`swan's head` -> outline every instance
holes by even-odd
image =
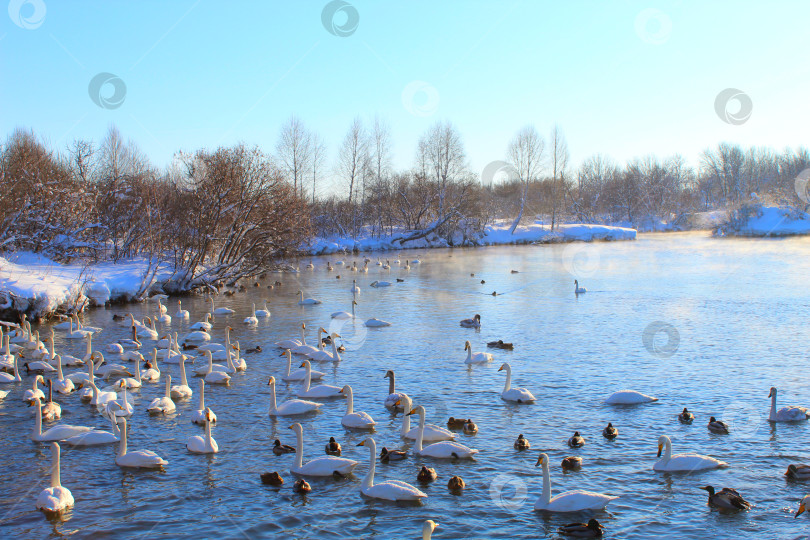
[[[303,323],[302,322],[301,327],[304,331],[306,329],[306,325],[307,324]]]
[[[334,331],[331,335],[332,338],[342,338],[342,336],[341,336],[335,332]]]
[[[368,437],[364,439],[364,440],[357,444],[358,448],[360,446],[370,446],[374,445],[374,440],[370,437]]]
[[[275,378],[272,376],[271,375],[268,381],[268,385],[275,385]]]
[[[776,387],[771,387],[770,390],[768,397],[774,397],[777,395],[777,391]]]
[[[810,495],[805,495],[800,502],[799,508],[793,518],[797,517],[805,511],[807,506],[810,505]]]
[[[212,353],[209,349],[205,350],[206,357],[210,360],[212,360]]]
[[[310,363],[308,360],[304,360],[300,366],[298,367],[303,368],[308,368],[310,367]]]
[[[213,414],[210,408],[206,408],[205,413],[205,420],[208,422],[212,422],[213,420]]]
[[[510,367],[508,363],[503,363],[498,370],[499,371],[505,370],[509,371],[510,369]]]
[[[465,345],[464,350],[471,350],[471,343],[469,341],[465,341]]]
[[[384,376],[384,378],[387,378],[394,377],[394,372],[391,370],[387,370]],[[397,405],[399,405],[399,401],[398,400]]]
[[[303,433],[303,431],[302,427],[300,423],[295,423],[288,427],[292,430],[296,433]]]
[[[42,375],[38,375],[35,377],[35,381],[36,383],[45,384],[45,380],[43,376]]]
[[[344,385],[344,387],[339,390],[339,393],[347,395],[351,395],[352,393],[352,389],[350,385]]]
[[[426,520],[423,524],[423,526],[422,531],[423,535],[430,534],[440,525],[432,520]]]
[[[425,414],[425,410],[423,406],[417,406],[409,411],[407,414],[409,416],[415,414],[419,414],[420,416]]]
[[[540,466],[542,465],[547,467],[549,462],[548,456],[544,453],[540,453],[538,457],[538,459],[535,466]]]
[[[657,457],[661,457],[662,451],[664,447],[668,444],[671,444],[670,439],[665,435],[663,435],[659,437],[658,442],[658,450]]]

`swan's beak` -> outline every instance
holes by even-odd
[[[797,517],[805,511],[805,506],[804,504],[800,504],[799,508],[794,517],[795,518]]]
[[[361,442],[356,445],[358,446],[365,446],[365,441],[361,441]]]
[[[305,361],[304,363],[303,361],[302,364],[298,367],[304,368],[306,365]]]
[[[285,352],[283,353],[282,353],[278,356],[281,357],[286,356],[287,353]]]
[[[341,388],[339,391],[339,393],[343,394],[344,392],[345,391]]]
[[[535,466],[538,466],[542,464],[544,460],[543,456],[539,456]]]
[[[659,444],[658,447],[657,457],[661,457],[663,445]]]
[[[416,413],[417,412],[416,409],[412,409],[411,411],[406,414],[408,415],[412,415]]]
[[[274,377],[271,376],[269,379],[268,384],[269,385],[273,384],[275,381]]]
[[[498,371],[502,371],[504,369],[502,365],[498,370]]]
[[[768,396],[769,398],[772,397],[773,391],[774,390],[770,390]]]
[[[398,400],[395,404],[395,406],[399,406],[401,404],[401,400]]]

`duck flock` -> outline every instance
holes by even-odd
[[[272,317],[266,303],[242,316],[210,297],[206,299],[207,312],[193,315],[176,299],[177,310],[167,308],[168,297],[158,294],[149,299],[155,304],[154,315],[138,321],[133,314],[116,313],[105,328],[84,326],[76,314],[39,332],[24,318],[19,325],[0,326],[0,400],[20,399],[33,407],[29,440],[49,446],[52,460],[48,484],[31,503],[50,516],[81,505],[61,482],[60,451],[65,447],[117,447],[114,464],[125,469],[163,469],[171,467],[172,456],[157,449],[135,449],[128,447],[128,423],[135,414],[155,417],[177,414],[177,403],[187,399],[198,403],[186,420],[199,426],[200,434],[189,437],[185,444],[188,454],[217,454],[222,443],[215,438],[217,414],[204,400],[207,386],[228,387],[232,378],[249,369],[245,355],[262,352],[261,345],[244,349],[230,338],[233,324],[256,326]],[[385,371],[389,391],[380,400],[380,407],[402,418],[401,429],[383,445],[378,445],[373,415],[355,408],[355,393],[377,391],[323,383],[322,365],[337,369],[344,349],[340,334],[319,327],[314,345],[307,342],[307,325],[301,323],[300,334],[273,342],[286,367],[266,380],[269,393],[268,416],[289,420],[290,445],[276,439],[271,451],[277,456],[293,454],[289,470],[269,470],[256,475],[255,482],[279,488],[289,481],[295,493],[305,494],[314,491],[307,479],[363,476],[358,489],[365,498],[423,504],[428,497],[423,488],[438,479],[436,469],[423,464],[412,479],[375,481],[376,465],[416,458],[438,464],[485,460],[487,448],[473,448],[459,441],[459,434],[474,435],[479,429],[472,418],[449,418],[444,425],[429,424],[425,407],[397,388],[395,370]],[[552,513],[592,513],[590,520],[561,526],[558,533],[575,537],[601,537],[606,530],[594,516],[619,497],[590,490],[571,490],[552,496],[551,477],[556,465],[541,451],[535,463],[542,476],[542,492],[534,504],[534,510]],[[319,457],[304,458],[321,452],[307,444],[307,425],[317,412],[330,408],[345,408],[339,427],[355,432],[369,432],[356,446],[368,450],[367,465],[343,456],[341,436],[328,438]],[[674,453],[671,439],[662,433],[657,440],[657,460],[650,467],[657,472],[688,473],[730,467],[721,458],[693,453]],[[704,486],[708,505],[726,512],[747,511],[753,504],[733,487]],[[497,370],[504,375],[500,399],[514,406],[529,406],[538,401],[530,389],[512,386],[513,368],[504,361]],[[420,260],[366,261],[362,265],[330,262],[317,270],[368,273],[370,263],[388,272],[394,264],[406,271],[419,264]],[[804,407],[777,405],[777,388],[770,388],[769,422],[806,422],[810,414]],[[60,402],[89,407],[98,412],[98,427],[63,424]],[[331,318],[382,330],[393,323],[375,318],[360,320],[355,311],[360,288],[355,278],[348,289],[353,298],[350,311],[332,312]],[[606,405],[641,407],[658,399],[635,390],[619,390],[605,396]],[[494,361],[494,353],[474,350],[470,340],[457,360],[471,370]],[[56,335],[85,345],[84,355],[74,356],[56,350]],[[794,480],[810,480],[810,465],[794,463],[783,473]],[[729,434],[729,424],[712,416],[705,422],[708,433]],[[454,474],[447,483],[449,493],[462,497],[467,484],[462,477]],[[558,467],[562,472],[581,469],[582,457],[567,456]],[[93,336],[99,332],[119,336],[100,350],[93,347]],[[621,439],[620,427],[608,422],[600,435],[608,441]],[[516,452],[532,451],[530,439],[519,433],[512,446]],[[674,421],[687,425],[700,422],[688,408],[683,408]],[[478,314],[460,321],[461,328],[480,330],[483,318]],[[575,431],[566,443],[572,449],[585,447],[587,439]],[[302,310],[321,303],[299,291],[295,292]],[[422,538],[430,538],[439,523],[426,518],[422,525]],[[499,340],[487,343],[492,350],[513,350],[517,345]],[[292,386],[294,396],[279,399],[275,389],[281,384]],[[369,283],[373,290],[396,285],[381,279]],[[216,324],[226,336],[222,343],[211,339]],[[810,494],[798,502],[797,518],[810,503]],[[184,321],[185,333],[172,332],[172,320]],[[135,399],[148,385],[153,388],[151,399]],[[577,296],[588,292],[576,281],[573,292]],[[639,459],[649,451],[638,443]],[[314,262],[306,269],[316,271]]]

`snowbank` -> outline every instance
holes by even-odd
[[[515,244],[544,243],[603,240],[607,241],[620,240],[635,240],[637,232],[635,229],[605,225],[571,224],[561,225],[552,232],[549,226],[539,222],[517,227],[514,234],[510,234],[511,222],[499,221],[485,229],[484,233],[475,237],[458,237],[453,239],[452,244],[434,234],[415,240],[401,243],[396,241],[404,232],[396,232],[392,235],[380,238],[373,238],[367,233],[355,240],[341,237],[317,238],[307,248],[308,252],[313,255],[358,251],[362,252],[375,251],[383,251],[418,248],[436,248],[454,246],[485,246]]]
[[[26,313],[33,317],[49,315],[60,307],[81,306],[85,303],[92,305],[103,305],[110,300],[131,299],[144,290],[144,278],[149,266],[148,261],[140,259],[124,261],[117,263],[101,263],[90,266],[79,264],[62,265],[40,255],[24,252],[0,257],[0,309],[16,313]],[[161,268],[155,277],[158,282],[169,278],[171,271],[167,268]]]
[[[727,235],[757,237],[773,237],[810,234],[810,214],[795,209],[770,206],[746,206],[736,211],[733,216],[714,231],[716,235],[721,236]]]

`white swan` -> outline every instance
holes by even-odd
[[[355,412],[353,408],[353,392],[351,386],[346,385],[339,391],[347,396],[347,406],[345,415],[342,417],[341,422],[343,426],[351,428],[362,429],[373,429],[376,424],[372,417],[363,411]]]
[[[432,520],[425,520],[422,527],[422,540],[431,540],[433,531],[437,528],[439,524]],[[407,260],[406,263],[407,266]]]
[[[302,322],[302,340],[301,344],[297,346],[290,349],[293,354],[302,355],[306,355],[314,353],[318,351],[318,348],[307,344],[305,337],[306,324]],[[319,328],[318,337],[319,341],[321,332]]]
[[[176,313],[174,317],[177,318],[187,320],[190,318],[190,314],[188,310],[183,309],[182,306],[181,300],[178,300],[177,304],[178,306],[178,310]]]
[[[286,356],[286,374],[280,378],[284,381],[300,381],[306,379],[307,373],[306,369],[302,368],[298,368],[294,371],[291,371],[292,363],[292,358],[290,350],[287,350],[279,356]],[[311,380],[321,380],[325,374],[319,371],[310,369],[310,376]]]
[[[51,449],[52,459],[50,477],[50,487],[43,490],[38,497],[36,503],[36,509],[52,513],[58,513],[74,506],[75,501],[69,489],[61,486],[60,467],[60,448],[57,442],[52,442]]]
[[[579,287],[578,281],[576,279],[575,282],[575,294],[582,294],[587,292],[587,289],[583,287]]]
[[[469,365],[476,364],[482,364],[490,362],[494,359],[492,353],[478,352],[473,353],[470,341],[465,341],[465,351],[467,351],[467,357],[464,363]]]
[[[210,409],[206,409],[204,414],[205,422],[205,433],[203,437],[199,435],[190,437],[187,441],[186,445],[189,452],[204,454],[219,453],[219,448],[217,443],[213,438],[211,434],[211,426],[213,419]]]
[[[223,307],[215,308],[213,298],[209,296],[209,300],[211,304],[211,313],[214,315],[231,315],[235,313],[235,310],[228,308]]]
[[[118,398],[117,392],[109,391],[101,391],[95,383],[94,379],[87,381],[91,391],[91,396],[89,402],[92,405],[99,407],[105,406],[108,402],[117,400]]]
[[[275,378],[271,376],[268,382],[271,392],[271,399],[269,413],[270,416],[290,416],[303,414],[317,410],[321,407],[320,403],[310,401],[295,399],[289,399],[279,405],[276,402],[276,383]]]
[[[375,484],[374,480],[376,460],[377,456],[376,451],[376,442],[370,437],[368,437],[361,442],[356,446],[366,446],[369,450],[370,456],[369,467],[368,471],[361,484],[361,493],[367,497],[395,501],[412,501],[427,498],[427,494],[407,483],[395,480],[390,480]]]
[[[155,319],[158,322],[165,325],[170,325],[172,320],[172,318],[168,313],[164,312],[156,314]]]
[[[251,310],[252,315],[246,317],[243,321],[244,324],[252,326],[254,325],[258,325],[258,319],[256,315],[255,303],[253,303],[252,306],[252,312]]]
[[[254,315],[259,318],[268,318],[271,316],[271,312],[267,309],[267,301],[264,301],[264,308],[262,309],[256,310],[254,311]]]
[[[294,465],[291,468],[291,472],[295,474],[310,476],[331,476],[336,472],[342,475],[346,475],[351,474],[353,470],[358,464],[356,461],[344,458],[332,456],[325,456],[314,459],[305,464],[303,462],[303,429],[300,423],[296,423],[288,427],[295,432],[297,441]]]
[[[771,399],[771,406],[769,414],[769,421],[774,422],[790,422],[803,421],[807,420],[810,413],[806,407],[792,406],[783,407],[777,411],[776,401],[777,399],[777,390],[775,387],[771,387],[769,395]]]
[[[328,334],[324,328],[319,328],[318,340],[320,348],[315,353],[311,353],[306,355],[313,360],[324,362],[330,361],[331,362],[340,362],[341,358],[338,352],[336,344],[336,339],[342,337],[338,334],[333,332],[330,337],[331,339],[330,344],[331,342],[332,353],[325,351],[323,341],[320,337],[320,333]]]
[[[200,378],[199,391],[199,396],[198,409],[192,412],[191,419],[192,423],[205,426],[206,420],[206,411],[210,414],[211,418],[210,422],[216,424],[217,420],[216,414],[209,408],[206,408],[205,403],[205,380]]]
[[[155,349],[150,363],[149,364],[151,367],[146,368],[140,372],[140,376],[142,381],[152,382],[156,382],[159,380],[161,373],[158,365],[157,354],[157,350]]]
[[[213,371],[213,359],[211,351],[205,351],[207,359],[207,368],[204,377],[205,382],[212,384],[229,384],[231,377],[225,371]],[[174,390],[172,388],[173,396],[175,398]]]
[[[351,288],[351,292],[354,294],[360,293],[361,291],[360,287],[357,284],[356,279],[353,279],[353,284]]]
[[[379,288],[377,287],[387,287],[392,285],[392,283],[391,282],[383,281],[375,281],[370,284],[371,287]]]
[[[198,330],[208,332],[212,330],[212,325],[210,321],[211,319],[211,313],[206,313],[202,321],[197,322],[189,326],[189,330],[193,331]]]
[[[184,363],[184,359],[181,359],[180,364],[181,385],[176,385],[171,387],[170,392],[171,397],[175,399],[191,398],[193,393],[188,385]]]
[[[60,424],[55,425],[46,431],[42,433],[42,421],[41,404],[39,398],[34,400],[34,406],[36,407],[35,416],[35,425],[31,433],[30,438],[34,441],[44,442],[64,440],[75,435],[90,431],[94,428],[89,427]]]
[[[606,404],[615,405],[625,405],[645,403],[658,401],[658,398],[646,395],[636,391],[628,390],[623,390],[611,394],[605,401]]]
[[[64,440],[64,443],[74,446],[98,446],[108,444],[116,443],[120,441],[120,430],[115,420],[115,416],[110,409],[105,414],[111,422],[112,428],[112,432],[94,429],[87,432],[72,436]]]
[[[321,304],[321,302],[320,301],[313,298],[304,298],[303,292],[300,290],[296,293],[298,294],[300,299],[298,303],[298,305],[312,305]]]
[[[613,500],[619,498],[600,493],[581,490],[573,490],[562,493],[552,498],[551,490],[548,455],[541,453],[535,466],[542,465],[543,483],[543,491],[541,496],[534,505],[534,509],[552,512],[578,512],[588,510],[602,510]]]
[[[456,439],[456,434],[447,429],[436,425],[426,423],[423,430],[423,442],[450,441]],[[419,427],[410,428],[410,415],[404,414],[400,435],[405,439],[416,440],[419,435]],[[406,411],[410,411],[412,403],[411,398],[405,395],[398,406],[401,407]]]
[[[16,356],[14,356],[14,374],[12,375],[5,372],[0,372],[0,384],[6,384],[10,383],[21,382],[22,380],[19,374],[19,358]]]
[[[366,327],[374,328],[387,327],[391,326],[392,323],[382,320],[375,318],[371,318],[364,322]]]
[[[357,303],[354,299],[351,304],[351,313],[345,311],[341,311],[335,312],[331,314],[331,318],[340,320],[349,319],[355,319],[355,307]]]
[[[154,321],[149,317],[145,317],[143,326],[137,329],[137,335],[148,339],[155,340],[159,339],[159,334],[156,329]]]
[[[470,448],[460,443],[453,441],[444,441],[436,442],[424,447],[423,446],[426,412],[423,406],[419,406],[411,410],[408,415],[419,414],[419,428],[414,449],[415,453],[421,456],[427,456],[437,458],[473,458],[475,454],[479,453],[479,450]]]
[[[708,456],[697,454],[682,454],[672,455],[671,439],[667,436],[663,434],[658,441],[658,456],[660,459],[654,464],[653,469],[660,472],[688,472],[727,467],[727,463]]]
[[[530,391],[525,388],[511,388],[511,365],[505,362],[497,371],[506,370],[506,380],[504,388],[501,394],[502,400],[511,401],[519,403],[532,403],[537,400]]]
[[[165,392],[164,396],[154,399],[150,404],[147,410],[151,414],[167,414],[172,413],[176,410],[176,406],[174,402],[171,398],[171,376],[166,373],[165,380]]]
[[[141,348],[142,344],[137,336],[137,330],[134,324],[131,328],[131,337],[128,339],[121,339],[116,343],[112,343],[107,346],[107,351],[113,354],[120,354],[124,352],[124,349],[132,349],[136,350]]]
[[[32,404],[35,399],[38,399],[44,401],[45,397],[44,392],[38,388],[38,383],[45,384],[44,378],[40,375],[36,375],[33,381],[33,387],[25,391],[23,395],[22,400],[27,403]]]
[[[130,417],[134,414],[133,399],[128,393],[126,384],[123,380],[119,380],[117,386],[120,391],[113,403],[118,405],[117,410],[114,411],[114,415],[118,417]]]
[[[400,410],[404,412],[406,405],[402,405],[402,401],[409,396],[402,392],[396,392],[395,387],[395,374],[393,370],[387,370],[383,378],[389,378],[389,393],[384,402],[384,406],[389,409]],[[410,404],[406,406],[409,408]]]
[[[306,375],[301,388],[297,394],[298,397],[311,398],[323,398],[342,397],[345,395],[341,393],[341,388],[337,386],[323,384],[318,386],[310,387],[311,381],[311,365],[308,360],[304,360],[300,367],[304,368],[306,371]]]
[[[154,452],[150,450],[146,450],[128,451],[127,444],[127,422],[126,418],[122,418],[118,421],[123,425],[120,428],[121,438],[117,455],[114,462],[121,467],[132,468],[160,468],[168,464],[168,461],[160,457]]]
[[[74,331],[73,320],[72,317],[69,321],[69,330],[67,334],[66,333],[66,338],[71,339],[85,339],[87,335],[92,333],[92,332],[78,328],[78,326]]]

